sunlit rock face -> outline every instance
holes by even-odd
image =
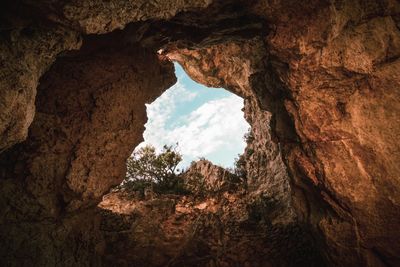
[[[263,39],[267,51],[261,60],[251,68],[254,74],[250,75],[250,83],[261,112],[248,101],[245,110],[257,143],[258,136],[268,144],[261,146],[265,151],[279,145],[289,175],[290,191],[281,186],[276,192],[288,192],[298,220],[306,220],[322,233],[324,247],[323,252],[333,265],[367,265],[374,266],[395,265],[399,263],[398,253],[400,236],[392,231],[400,222],[400,216],[398,212],[399,194],[399,165],[395,163],[399,156],[398,134],[400,129],[398,125],[399,102],[399,91],[395,89],[399,86],[399,3],[392,1],[385,4],[372,1],[345,1],[335,4],[319,1],[300,3],[278,1],[272,4],[259,2],[253,9],[256,13],[268,19],[274,32]],[[182,50],[172,57],[188,62],[186,68],[193,78],[205,83],[209,80],[208,76],[219,77],[219,83],[235,86],[245,81],[240,78],[234,79],[229,75],[240,77],[246,61],[237,64],[238,75],[233,67],[228,72],[226,65],[235,65],[235,57],[231,55],[228,47],[195,51]],[[283,169],[270,158],[261,164],[263,157],[259,155],[250,159],[251,165],[265,167],[265,174],[276,173],[264,181],[256,178],[260,187],[272,192],[284,179],[278,178]],[[250,50],[254,58],[260,58],[260,46],[254,45],[248,50],[243,44],[239,56]],[[272,139],[265,136],[270,126]],[[254,144],[250,144],[247,151],[253,153]],[[221,60],[223,54],[227,54],[226,61]],[[216,67],[215,61],[221,63],[221,67]],[[261,116],[266,111],[272,115]],[[250,174],[254,169],[248,165]],[[258,177],[255,173],[248,178]],[[266,123],[260,124],[264,117]]]
[[[146,120],[144,104],[152,101],[174,82],[172,65],[167,58],[179,61],[193,79],[206,85],[221,86],[245,98],[245,115],[252,127],[252,133],[246,150],[249,203],[264,199],[270,209],[258,208],[264,220],[280,229],[293,225],[302,233],[307,233],[327,266],[400,266],[400,234],[396,229],[400,227],[399,136],[400,90],[400,3],[394,0],[334,1],[314,0],[305,2],[288,0],[268,1],[134,1],[25,1],[3,1],[1,5],[0,66],[0,149],[1,185],[0,208],[1,264],[7,266],[102,265],[101,256],[105,246],[94,207],[109,188],[123,179],[125,159],[142,138],[143,126]]]
[[[266,109],[260,108],[256,90],[261,90],[266,86],[265,82],[271,82],[270,87],[276,86],[273,80],[265,80],[271,74],[267,72],[264,65],[268,55],[261,39],[257,38],[244,42],[217,45],[207,48],[193,51],[185,49],[168,53],[169,57],[180,62],[191,77],[195,80],[209,86],[226,88],[244,98],[244,115],[251,127],[251,132],[247,139],[247,147],[245,151],[247,179],[249,190],[255,198],[267,198],[275,205],[279,203],[279,212],[269,215],[271,220],[283,221],[290,223],[296,220],[291,198],[290,180],[277,144],[272,140],[274,133],[271,128],[272,113]]]
[[[284,101],[285,108],[293,118],[300,142],[299,146],[285,145],[284,153],[295,184],[309,189],[311,184],[318,188],[318,202],[324,201],[330,208],[323,207],[324,216],[319,212],[311,210],[304,214],[311,220],[320,220],[316,223],[327,244],[326,255],[337,265],[359,265],[382,266],[399,264],[399,233],[391,230],[400,223],[399,204],[399,165],[395,163],[399,157],[399,144],[397,137],[400,130],[397,118],[400,110],[399,100],[399,74],[400,60],[399,3],[395,1],[344,1],[332,4],[313,1],[306,4],[299,3],[290,7],[287,3],[279,6],[260,5],[256,10],[276,18],[276,33],[267,37],[266,41],[275,60],[284,64],[274,65],[280,78],[291,93]],[[282,8],[290,14],[274,13]],[[287,27],[288,24],[297,26]]]

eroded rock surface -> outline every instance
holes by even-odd
[[[116,262],[121,266],[306,266],[320,266],[320,259],[313,247],[313,243],[299,226],[287,224],[285,228],[271,224],[267,215],[270,207],[261,199],[254,201],[246,189],[246,182],[228,171],[205,160],[194,163],[184,174],[185,183],[190,185],[191,193],[187,195],[156,195],[143,200],[131,191],[116,191],[106,195],[99,206],[102,210],[101,228],[105,238],[105,251],[104,262],[110,265]]]
[[[57,61],[41,80],[36,101],[37,108],[35,118],[30,128],[28,140],[8,150],[1,155],[1,183],[2,193],[0,199],[2,213],[0,220],[2,230],[1,237],[1,261],[8,266],[18,266],[33,262],[39,266],[79,266],[92,264],[100,265],[96,258],[101,249],[101,237],[98,231],[94,207],[111,186],[119,184],[125,175],[125,159],[130,155],[132,148],[141,142],[146,121],[145,104],[151,102],[176,81],[172,63],[168,61],[160,61],[155,54],[140,47],[122,47],[110,40],[106,46],[101,46],[97,40],[87,40],[81,52],[67,55]],[[147,76],[152,79],[143,79]]]
[[[0,118],[0,152],[27,138],[28,129],[35,115],[35,108],[36,88],[40,78],[43,74],[55,60],[57,55],[65,50],[78,49],[81,43],[79,35],[73,31],[59,27],[32,26],[11,31],[8,36],[4,35],[0,37],[0,45],[1,65],[0,78],[1,76],[0,107],[1,111]]]
[[[399,4],[392,1],[384,4],[377,1],[342,2],[334,4],[318,1],[303,3],[279,1],[272,4],[257,4],[254,11],[272,21],[274,34],[268,35],[264,40],[267,51],[258,64],[253,64],[250,84],[261,109],[272,113],[270,118],[265,120],[262,131],[252,128],[259,133],[267,133],[266,124],[270,125],[273,137],[272,142],[280,145],[283,158],[289,170],[291,197],[297,219],[306,220],[323,234],[326,244],[326,257],[336,265],[369,265],[374,266],[397,265],[399,260],[397,254],[400,237],[392,232],[394,225],[399,225],[398,202],[398,164],[394,164],[399,155],[399,147],[396,137],[400,131],[397,126],[399,107],[398,82]],[[237,87],[237,80],[229,76],[232,72],[244,73],[243,64],[228,70],[235,58],[227,47],[194,51],[183,50],[172,53],[172,57],[182,62],[191,76],[203,83],[216,83],[230,89],[229,84]],[[247,59],[252,58],[246,51],[251,51],[258,59],[260,50],[256,44],[253,49],[243,48],[240,52]],[[268,159],[266,172],[283,169]],[[263,184],[272,192],[274,178],[280,176],[274,175]],[[257,111],[255,123],[261,123],[265,117]],[[284,176],[276,180],[280,183],[285,180]],[[215,61],[222,64],[217,70]],[[254,161],[260,163],[261,155]],[[264,135],[263,141],[268,140]]]
[[[244,98],[244,110],[245,118],[251,126],[251,131],[247,139],[248,144],[244,154],[246,161],[246,170],[249,190],[255,198],[264,197],[280,205],[278,219],[290,223],[296,219],[293,211],[288,174],[277,144],[273,140],[274,133],[271,124],[272,116],[270,111],[259,108],[268,100],[258,101],[257,94],[264,87],[266,82],[271,82],[270,87],[276,86],[273,80],[263,80],[270,75],[265,68],[264,63],[268,56],[262,41],[256,38],[249,41],[217,45],[207,48],[193,51],[185,49],[168,53],[169,58],[176,60],[182,64],[187,72],[194,80],[212,87],[221,87],[226,88]],[[272,220],[273,215],[269,214]]]
[[[287,225],[303,225],[316,243],[327,266],[396,266],[400,264],[399,229],[400,221],[399,142],[400,30],[400,2],[393,0],[296,1],[288,0],[266,1],[91,1],[22,1],[2,1],[0,8],[0,92],[1,242],[1,263],[8,266],[101,265],[102,239],[96,223],[95,206],[107,190],[123,178],[125,158],[140,140],[145,120],[144,104],[153,100],[174,81],[171,64],[160,61],[155,52],[180,62],[192,78],[204,84],[223,87],[245,98],[246,118],[252,126],[251,139],[246,150],[249,193],[254,201],[262,198],[274,207],[263,215],[268,222],[283,228]]]
[[[293,177],[307,179],[319,189],[323,200],[327,202],[334,212],[321,220],[318,225],[325,237],[329,247],[329,257],[338,265],[369,265],[374,266],[399,265],[398,255],[400,235],[392,230],[395,225],[399,225],[400,216],[398,212],[399,194],[399,165],[394,163],[399,157],[399,144],[397,137],[400,131],[398,119],[394,118],[399,111],[399,75],[399,3],[395,1],[344,1],[340,3],[322,5],[318,2],[294,5],[293,8],[307,10],[307,17],[292,9],[287,9],[292,16],[282,16],[277,12],[276,34],[266,39],[272,55],[276,56],[278,61],[285,62],[285,66],[277,67],[277,72],[291,93],[291,97],[285,100],[285,107],[294,119],[297,134],[301,141],[301,147],[290,150],[286,155]],[[353,256],[337,258],[346,253]],[[288,28],[287,23],[297,26]],[[269,6],[263,6],[267,9],[274,10]]]

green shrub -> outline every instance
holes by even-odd
[[[246,159],[244,155],[240,154],[239,153],[237,158],[235,158],[235,159],[233,171],[234,174],[239,177],[243,179],[245,179],[247,174],[246,167]]]
[[[181,153],[177,152],[176,147],[165,145],[161,153],[157,154],[155,149],[152,145],[147,145],[134,152],[131,157],[127,159],[127,170],[125,179],[119,188],[126,191],[138,191],[142,195],[144,195],[144,189],[151,187],[154,192],[160,194],[186,194],[189,192],[185,189],[183,180],[179,173],[178,165],[182,159]]]

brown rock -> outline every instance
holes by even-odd
[[[80,246],[80,242],[70,242],[81,235],[84,246],[92,246],[84,255],[76,256],[73,263],[64,262],[65,266],[78,265],[85,263],[97,264],[97,253],[93,252],[99,232],[96,217],[92,216],[93,208],[111,187],[120,183],[125,173],[125,161],[134,147],[142,141],[143,126],[146,121],[145,104],[152,101],[177,80],[173,75],[173,65],[169,62],[160,62],[154,53],[139,47],[118,47],[110,43],[107,48],[97,46],[97,40],[86,42],[81,53],[74,53],[59,59],[41,80],[36,101],[37,107],[35,118],[31,126],[28,139],[22,144],[14,147],[1,155],[1,186],[4,190],[0,201],[3,212],[0,218],[0,223],[5,235],[12,233],[9,237],[2,236],[2,247],[8,247],[7,251],[1,250],[2,260],[6,265],[13,265],[18,253],[18,242],[23,242],[26,249],[35,249],[38,253],[26,255],[27,259],[41,266],[55,266],[58,261],[62,262]],[[66,229],[53,243],[49,237],[59,225]],[[20,223],[20,220],[39,221],[33,225]],[[142,79],[147,75],[153,79]],[[26,262],[24,257],[20,264]]]
[[[81,44],[80,38],[78,34],[68,29],[53,25],[53,27],[33,26],[12,30],[6,35],[2,35],[0,42],[0,56],[1,60],[0,73],[1,78],[0,85],[0,151],[7,149],[13,145],[26,139],[28,133],[28,129],[35,115],[35,108],[36,88],[41,76],[55,60],[57,55],[65,50],[78,49]]]
[[[158,49],[166,57],[179,61],[194,79],[207,85],[223,87],[245,98],[245,117],[253,127],[245,156],[248,185],[247,212],[231,212],[236,222],[252,217],[250,228],[265,230],[253,234],[268,233],[262,244],[268,257],[263,266],[271,265],[271,257],[286,266],[296,266],[305,262],[321,267],[319,254],[327,266],[400,266],[399,203],[399,142],[400,30],[400,3],[394,0],[295,1],[289,0],[265,1],[138,1],[21,1],[2,1],[0,8],[0,152],[0,215],[1,265],[72,266],[99,265],[104,244],[99,229],[99,217],[93,208],[112,185],[118,184],[124,174],[124,160],[140,141],[145,121],[145,104],[153,100],[174,81],[171,63],[160,62],[155,53]],[[196,240],[180,259],[188,259],[192,251],[206,251],[195,259],[211,253],[215,245]],[[203,235],[219,232],[216,214],[204,219]],[[145,233],[156,233],[156,224],[136,230],[136,239],[149,240]],[[232,255],[213,261],[214,265],[232,265],[236,258]],[[130,219],[118,219],[122,230],[131,225]],[[154,264],[165,262],[165,255],[158,254]],[[64,53],[81,47],[81,34],[86,41],[77,53]],[[126,241],[113,243],[118,249]],[[120,263],[111,256],[110,264]],[[261,256],[242,252],[257,259]],[[251,247],[243,246],[244,251],[251,251]],[[212,242],[223,242],[217,236]],[[243,265],[251,259],[242,258]]]

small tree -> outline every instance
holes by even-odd
[[[243,179],[245,179],[247,175],[246,164],[246,159],[244,155],[239,153],[237,158],[235,158],[233,173],[239,177]]]
[[[179,170],[177,167],[183,158],[180,153],[176,151],[176,147],[165,145],[161,153],[157,155],[155,148],[150,145],[146,145],[133,153],[131,157],[127,159],[127,170],[126,177],[120,188],[130,191],[140,191],[142,194],[146,187],[152,187],[155,192],[160,193],[185,193],[182,179],[178,174]]]

